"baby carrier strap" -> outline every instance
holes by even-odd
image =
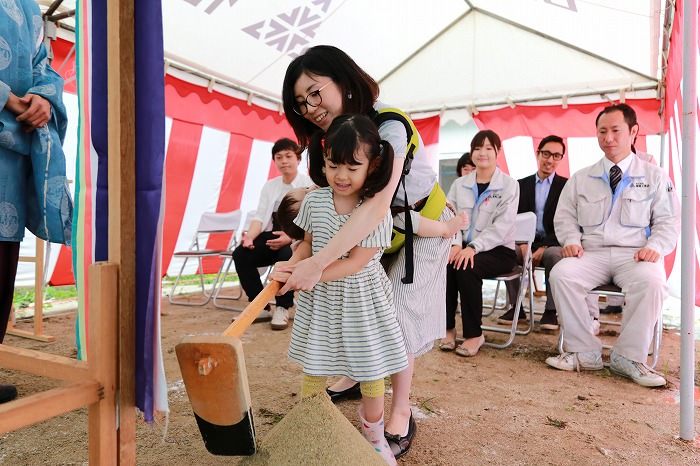
[[[371,117],[378,128],[383,123],[389,121],[398,121],[403,124],[406,131],[407,139],[407,147],[401,177],[393,198],[397,195],[399,186],[403,185],[404,197],[405,235],[405,267],[406,275],[400,280],[405,284],[413,283],[414,266],[413,257],[413,227],[410,212],[410,207],[408,203],[405,184],[405,177],[410,171],[415,152],[419,145],[419,139],[418,132],[412,121],[405,113],[398,109],[394,108],[385,108],[378,111],[375,110]],[[402,243],[394,244],[394,238],[401,238],[401,236],[397,236],[395,231],[392,235],[392,246],[389,250],[398,250]]]

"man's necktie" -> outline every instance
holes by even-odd
[[[622,175],[621,169],[617,165],[613,165],[610,169],[609,176],[609,182],[613,193],[614,193],[617,185],[621,179]]]

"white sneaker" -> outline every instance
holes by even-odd
[[[664,377],[653,370],[643,363],[633,361],[623,356],[619,355],[613,351],[610,355],[610,368],[613,373],[629,378],[638,384],[645,387],[657,387],[666,385],[666,381]]]
[[[272,318],[272,312],[268,309],[263,309],[258,316],[254,321],[255,323],[262,322],[266,322],[271,320]]]
[[[276,306],[272,314],[271,327],[274,330],[283,330],[288,327],[289,319],[289,313],[288,309],[280,306]]]
[[[569,371],[592,370],[598,370],[603,369],[603,365],[601,353],[597,351],[591,352],[580,352],[574,353],[568,352],[547,358],[545,363],[557,369]]]

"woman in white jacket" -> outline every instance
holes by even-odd
[[[494,277],[512,270],[516,263],[514,235],[519,195],[519,186],[517,181],[502,172],[496,165],[497,156],[501,148],[500,136],[490,130],[482,130],[471,140],[471,153],[476,169],[470,174],[457,179],[450,188],[447,198],[458,212],[466,212],[469,221],[462,231],[461,244],[453,244],[447,268],[446,335],[439,348],[446,351],[455,349],[459,356],[475,356],[484,342],[481,327],[482,305],[482,279]],[[464,342],[456,348],[455,314],[458,292],[461,297],[461,308]]]

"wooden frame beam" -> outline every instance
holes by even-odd
[[[90,376],[90,372],[88,368],[88,363],[71,358],[60,356],[39,351],[3,345],[0,355],[0,366],[4,368],[19,370],[41,376],[68,381],[79,381],[84,380]]]
[[[97,402],[101,396],[101,387],[97,381],[88,380],[57,388],[19,399],[10,403],[0,405],[0,417],[3,421],[0,425],[0,435],[8,432],[28,426]]]

